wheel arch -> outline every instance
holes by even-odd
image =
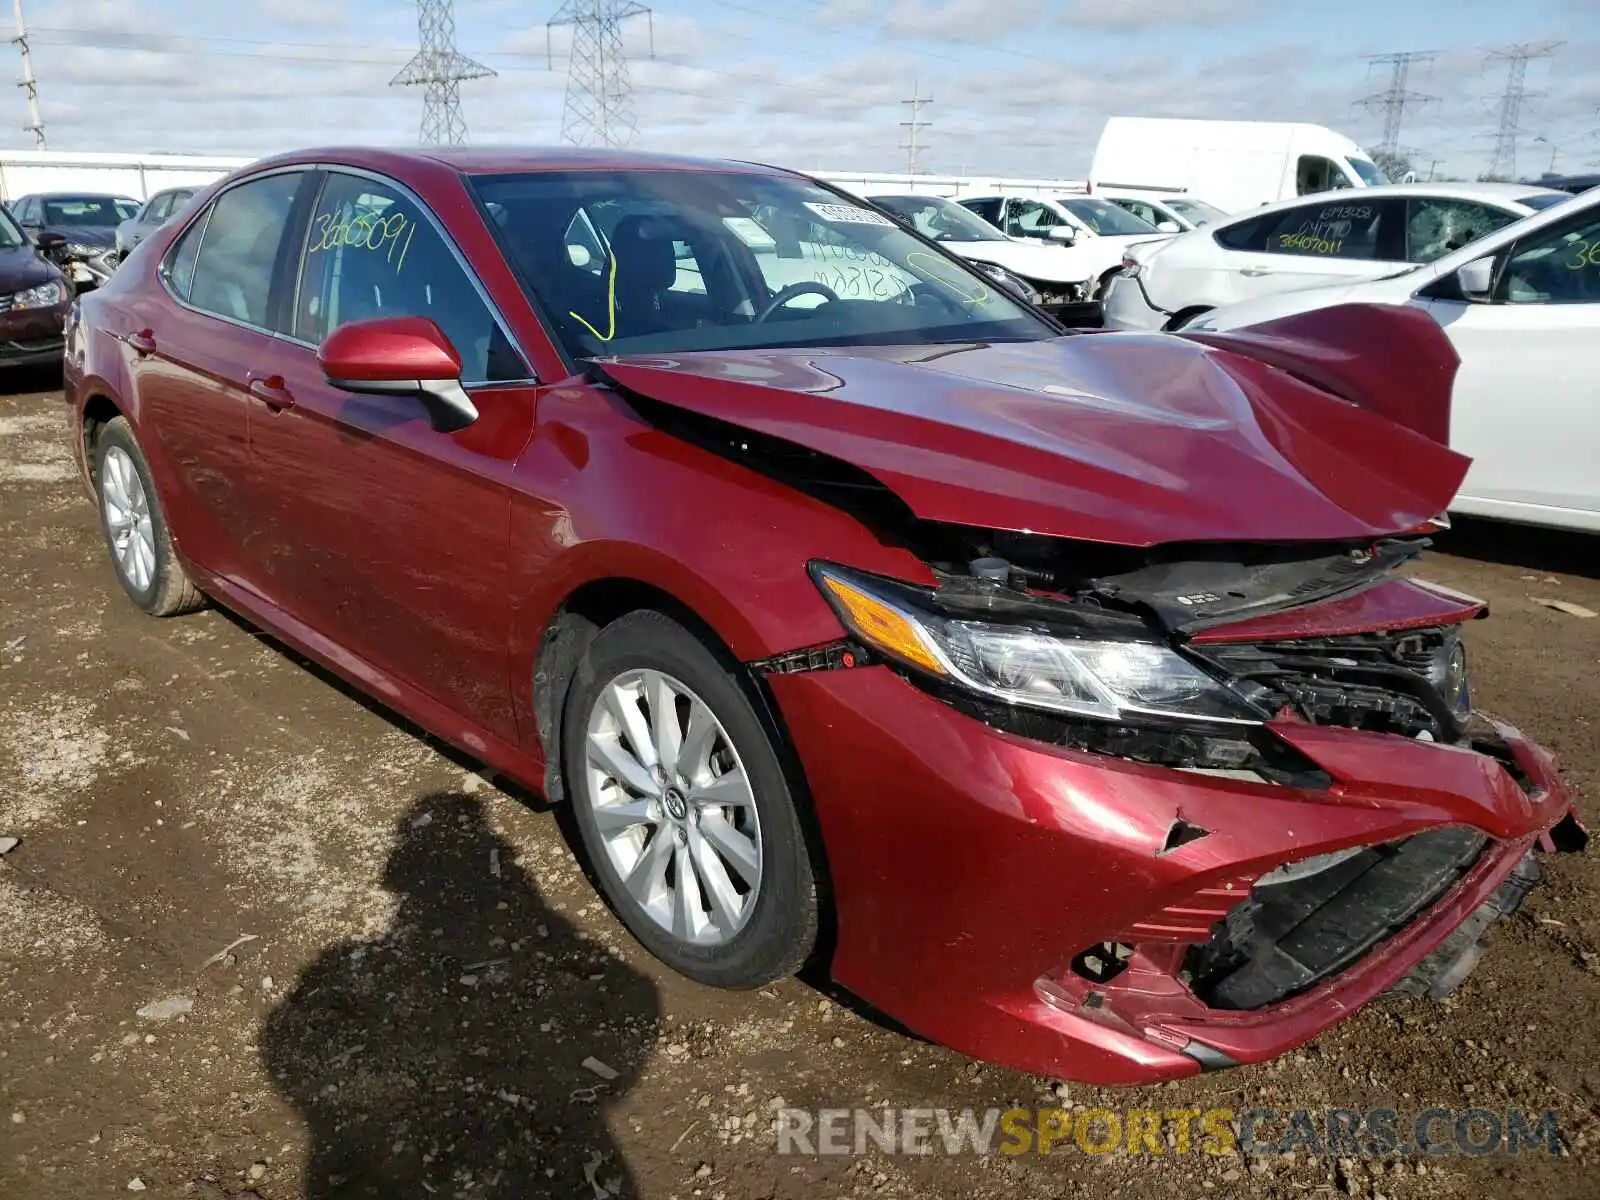
[[[1217,306],[1201,304],[1189,306],[1181,309],[1172,315],[1163,327],[1164,331],[1175,332],[1180,330],[1197,317],[1213,310]]]
[[[586,580],[569,591],[552,611],[535,646],[531,678],[532,713],[544,751],[544,797],[552,805],[564,805],[568,799],[561,725],[567,698],[585,651],[606,626],[629,613],[644,610],[660,611],[697,635],[728,669],[736,684],[743,690],[772,741],[773,750],[786,777],[808,849],[819,900],[819,924],[815,949],[807,962],[827,962],[837,945],[836,916],[829,901],[832,895],[831,871],[819,820],[806,773],[781,712],[762,678],[737,656],[723,635],[690,605],[662,584],[625,575],[607,575]]]
[[[661,612],[700,636],[750,692],[784,744],[788,739],[778,714],[734,647],[736,642],[748,643],[754,632],[743,628],[730,638],[672,586],[634,574],[605,574],[585,579],[571,587],[551,609],[533,644],[530,708],[545,758],[545,795],[553,804],[565,800],[560,726],[565,700],[583,652],[607,625],[628,613],[647,609]]]

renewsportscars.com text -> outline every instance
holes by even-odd
[[[1296,1108],[1287,1110],[1259,1107],[1242,1110],[1218,1108],[1104,1109],[1019,1108],[957,1111],[932,1108],[822,1109],[781,1108],[776,1115],[777,1154],[839,1157],[873,1152],[914,1155],[1016,1155],[1076,1152],[1088,1154],[1139,1154],[1278,1155],[1294,1151],[1329,1157],[1441,1156],[1529,1152],[1560,1153],[1560,1138],[1556,1111],[1428,1108],[1404,1119],[1396,1108]]]

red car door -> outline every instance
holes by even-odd
[[[269,330],[268,297],[281,243],[304,171],[258,177],[223,192],[172,247],[160,268],[164,290],[154,290],[129,306],[118,334],[127,347],[145,446],[151,447],[176,541],[191,561],[232,582],[259,587],[259,548],[251,545],[248,424],[252,402],[246,379],[250,367],[270,357],[275,341]]]
[[[268,587],[290,615],[379,671],[409,684],[507,741],[516,739],[507,662],[510,608],[506,584],[510,470],[533,431],[535,394],[526,364],[445,236],[407,191],[364,175],[329,172],[300,246],[299,290],[283,339],[254,372],[259,401],[250,426],[253,475],[258,497],[254,537],[264,547]],[[411,396],[355,395],[329,385],[318,364],[316,346],[332,329],[356,319],[403,315],[433,318],[456,346],[480,417],[455,433],[435,430],[421,401]]]

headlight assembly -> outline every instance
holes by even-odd
[[[73,258],[88,259],[93,258],[105,252],[108,247],[79,243],[68,243],[65,248],[66,254]]]
[[[11,297],[11,311],[56,307],[66,299],[67,290],[60,280],[52,280],[45,283],[13,293]]]
[[[1000,702],[1116,722],[1139,716],[1232,725],[1260,725],[1267,717],[1224,683],[1168,647],[1153,641],[1083,638],[1030,625],[964,619],[936,612],[931,604],[919,604],[915,588],[904,588],[836,567],[816,563],[812,569],[814,579],[847,628],[865,645],[926,677]]]
[[[1038,289],[1021,277],[997,265],[980,261],[973,261],[971,265],[1005,288],[1018,298],[1029,304],[1037,305],[1044,299]]]

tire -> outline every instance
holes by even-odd
[[[562,714],[563,755],[573,818],[600,890],[621,921],[648,950],[676,971],[706,985],[732,989],[749,989],[795,973],[817,944],[819,904],[815,874],[791,785],[767,728],[735,674],[737,664],[658,611],[640,610],[619,618],[599,632],[578,663]],[[669,730],[678,733],[683,756],[661,735],[650,699],[663,685],[673,692]],[[675,772],[651,772],[663,762],[658,744],[677,759]],[[629,727],[647,744],[643,755],[636,751]],[[696,704],[715,721],[710,729]]]
[[[148,463],[127,421],[119,417],[106,424],[95,441],[94,474],[100,519],[114,571],[125,592],[140,609],[153,616],[172,616],[203,608],[207,599],[189,578],[176,556]]]

